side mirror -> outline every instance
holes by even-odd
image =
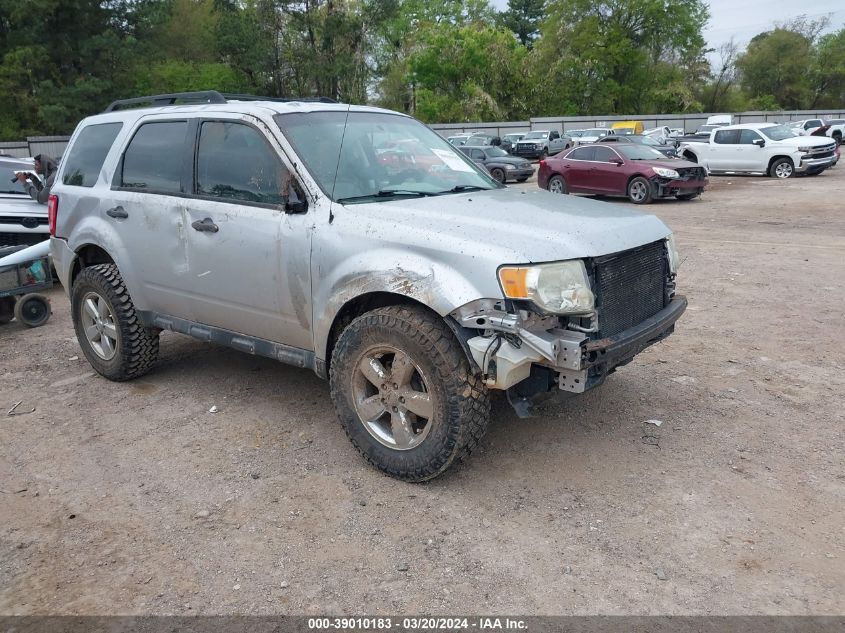
[[[284,195],[284,209],[286,213],[295,214],[299,214],[307,212],[308,208],[307,200],[304,195],[298,184],[291,175],[286,184]]]
[[[761,148],[765,146],[765,141],[762,139],[753,139],[752,143],[757,146]]]
[[[610,162],[618,166],[622,166],[623,165],[623,161],[619,158],[618,157],[616,158],[612,158]]]

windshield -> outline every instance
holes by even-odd
[[[278,114],[273,118],[323,192],[335,202],[364,202],[381,201],[403,196],[414,197],[449,193],[470,189],[491,189],[500,187],[446,141],[429,128],[414,119],[396,114],[369,112],[325,111],[319,112]]]
[[[642,144],[652,146],[657,146],[662,145],[658,141],[651,137],[646,136],[638,138],[634,141]]]
[[[791,128],[785,125],[780,125],[764,128],[760,128],[759,131],[770,139],[777,141],[793,138],[795,135]]]
[[[658,151],[643,145],[633,145],[619,144],[614,148],[626,158],[632,160],[664,160],[667,158]]]
[[[583,136],[585,132],[585,130],[570,130],[572,131],[567,131],[566,133],[570,138],[574,138]]]
[[[623,127],[621,128],[614,128],[614,132],[619,135],[629,135],[634,134],[635,130],[632,128]]]
[[[537,139],[544,139],[548,136],[548,132],[530,132],[524,136],[522,140]]]
[[[607,135],[607,130],[599,128],[593,129],[587,129],[582,132],[582,136],[591,137],[603,137]]]

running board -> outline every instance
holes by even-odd
[[[271,358],[289,365],[316,370],[316,358],[314,352],[231,331],[225,329],[194,322],[184,319],[160,314],[150,311],[138,311],[137,313],[144,326],[181,333],[201,341],[223,345],[249,354]]]

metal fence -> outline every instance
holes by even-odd
[[[633,120],[642,121],[646,129],[663,126],[682,128],[689,133],[693,131],[715,113],[699,113],[695,114],[579,116],[567,117],[538,117],[523,121],[431,124],[432,128],[445,136],[466,132],[477,133],[483,132],[500,136],[513,132],[525,132],[533,130],[556,130],[561,133],[568,130],[610,126],[613,122]],[[29,157],[44,153],[57,159],[62,156],[71,136],[36,136],[17,142],[0,142],[0,153],[17,157]],[[845,108],[836,110],[770,111],[755,111],[732,114],[734,123],[760,122],[783,122],[806,119],[845,119]]]
[[[533,130],[555,130],[562,133],[569,130],[611,126],[615,121],[642,121],[646,129],[665,126],[672,128],[682,128],[687,132],[693,132],[701,125],[706,123],[708,117],[719,113],[696,113],[692,114],[584,116],[562,117],[536,117],[525,121],[433,124],[433,129],[445,136],[466,132],[471,133],[486,133],[500,136],[513,132],[525,132]],[[765,122],[785,122],[806,119],[845,119],[845,108],[841,109],[824,111],[755,111],[732,114],[734,123]]]
[[[70,136],[37,136],[35,137],[28,137],[25,141],[15,142],[0,142],[0,155],[3,154],[20,158],[36,156],[40,154],[45,154],[54,158],[61,157],[70,139]]]

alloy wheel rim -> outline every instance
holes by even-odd
[[[118,338],[117,329],[112,311],[105,299],[95,292],[88,292],[82,300],[80,311],[80,316],[85,336],[91,348],[97,356],[106,361],[111,360],[116,354]]]
[[[555,177],[550,183],[550,191],[553,193],[563,193],[563,186],[561,180]]]
[[[780,178],[786,178],[790,176],[792,172],[792,167],[787,163],[780,163],[776,168],[776,175]]]
[[[413,362],[408,354],[397,348],[383,345],[367,349],[357,360],[352,381],[352,392],[355,409],[365,429],[381,444],[395,450],[409,450],[418,446],[425,440],[433,425],[434,400],[428,385],[428,380],[418,365]]]
[[[640,182],[636,182],[631,185],[631,197],[638,201],[645,199],[645,186]]]

